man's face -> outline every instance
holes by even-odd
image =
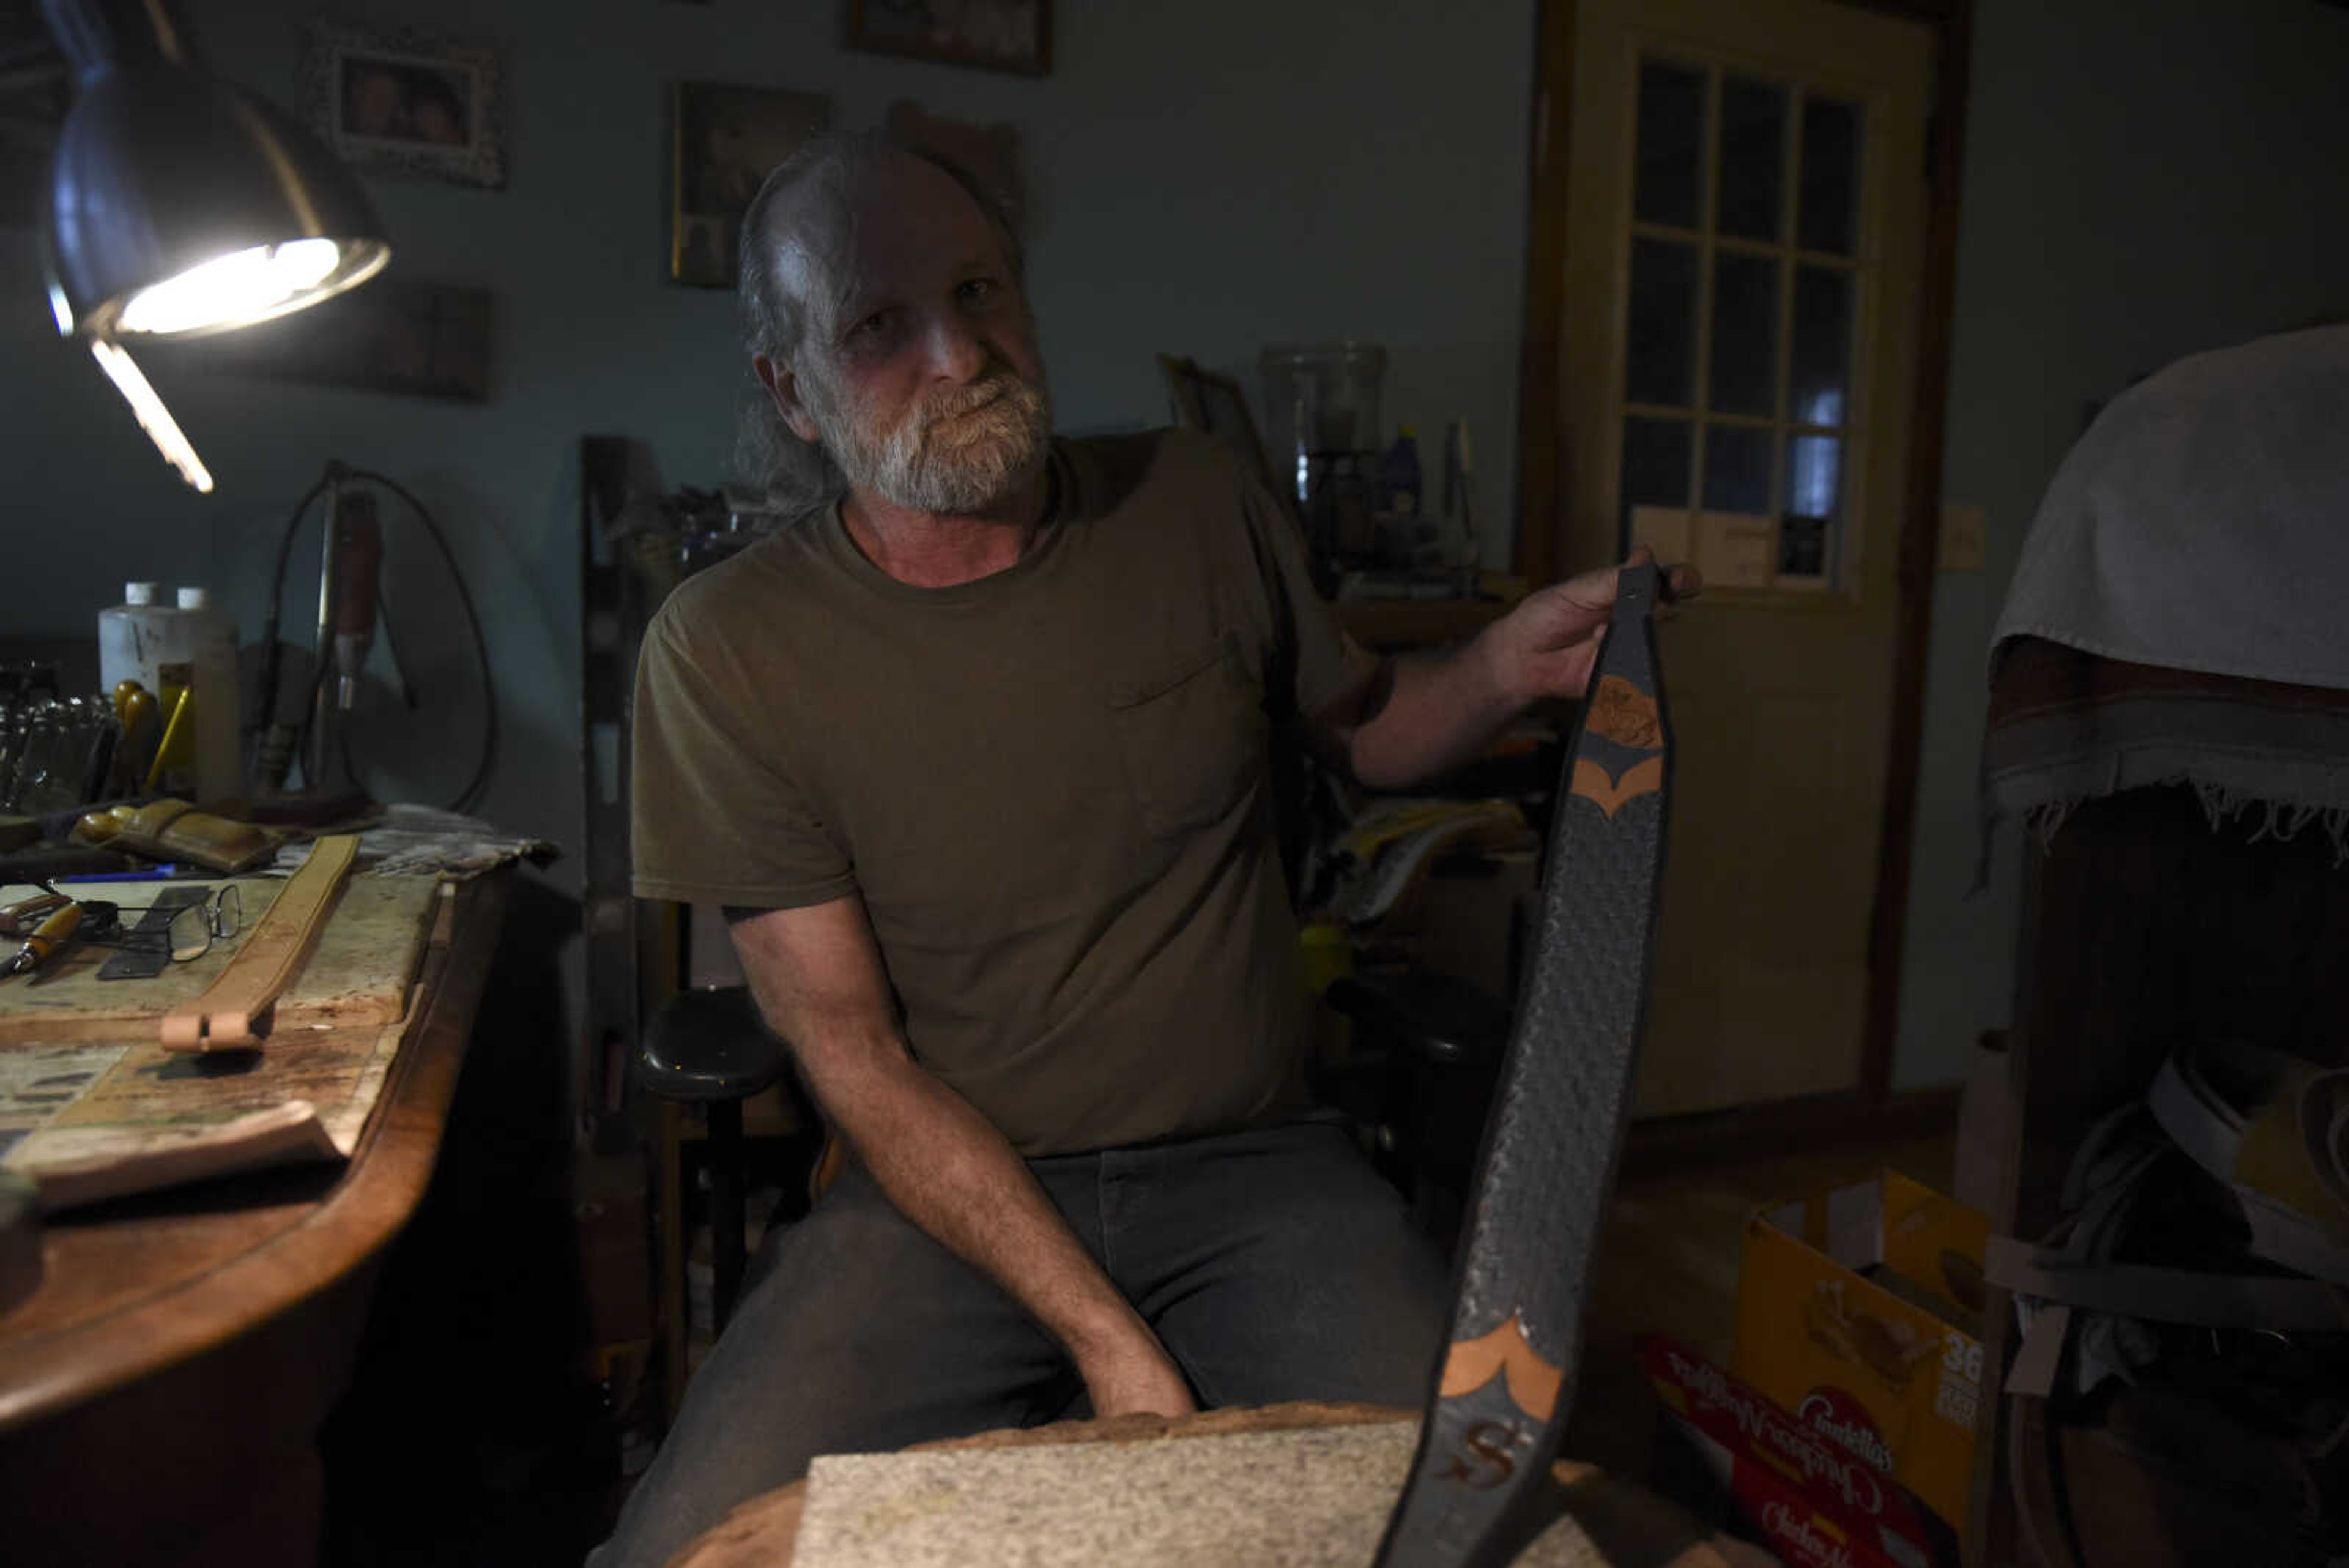
[[[895,159],[865,182],[850,203],[853,221],[832,266],[810,269],[831,276],[831,288],[813,290],[806,341],[790,371],[797,399],[779,394],[786,417],[804,438],[820,439],[855,488],[919,512],[979,514],[1009,496],[1036,472],[1048,452],[1051,419],[1033,323],[999,234],[968,195],[951,178],[921,160]]]

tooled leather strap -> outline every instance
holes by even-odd
[[[1611,1193],[1637,1043],[1644,1022],[1663,854],[1671,746],[1651,615],[1659,590],[1656,566],[1625,567],[1581,722],[1569,747],[1554,817],[1537,941],[1504,1059],[1461,1249],[1451,1325],[1412,1470],[1379,1550],[1379,1568],[1477,1568],[1508,1562],[1542,1525],[1541,1486],[1567,1423],[1592,1261]]]
[[[160,1043],[169,1050],[196,1053],[252,1046],[259,1042],[265,1015],[297,971],[316,940],[355,858],[359,841],[356,835],[338,835],[321,837],[215,981],[198,997],[163,1014]]]

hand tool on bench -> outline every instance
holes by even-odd
[[[1489,1116],[1456,1272],[1453,1314],[1411,1471],[1380,1547],[1377,1568],[1498,1568],[1550,1521],[1547,1478],[1568,1417],[1592,1265],[1610,1198],[1652,965],[1672,752],[1651,615],[1663,584],[1657,566],[1626,566],[1557,796],[1537,938]]]
[[[84,915],[79,904],[67,900],[48,910],[0,970],[0,974],[27,973],[50,961],[69,943]]]
[[[317,839],[303,866],[291,877],[215,981],[202,995],[163,1014],[160,1041],[168,1050],[196,1053],[255,1046],[265,1032],[269,1010],[298,971],[323,928],[355,860],[359,840],[356,835],[335,835]]]
[[[67,894],[45,890],[0,908],[0,939],[21,940],[32,934],[45,919],[73,899]]]

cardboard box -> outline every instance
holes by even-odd
[[[1764,1209],[1749,1218],[1744,1246],[1732,1368],[1738,1377],[1811,1429],[1843,1444],[1907,1487],[1952,1529],[1961,1531],[1968,1511],[1974,1427],[1982,1402],[1982,1261],[1989,1231],[1987,1218],[1892,1170],[1869,1180]]]
[[[1940,1542],[1906,1491],[1862,1457],[1796,1421],[1791,1414],[1669,1337],[1656,1334],[1639,1342],[1641,1363],[1678,1428],[1703,1461],[1737,1521],[1792,1568],[1928,1568],[1954,1559],[1954,1539],[1942,1531]]]

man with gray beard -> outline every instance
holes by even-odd
[[[753,368],[780,426],[779,476],[808,506],[803,520],[684,585],[647,633],[635,712],[636,893],[724,906],[751,991],[852,1158],[807,1219],[778,1233],[600,1562],[657,1563],[744,1498],[802,1475],[811,1457],[1055,1419],[1082,1399],[1097,1416],[1313,1398],[1415,1405],[1423,1394],[1447,1306],[1444,1263],[1300,1079],[1296,933],[1268,819],[1267,745],[1285,725],[1367,784],[1396,788],[1462,763],[1535,700],[1582,690],[1615,593],[1611,570],[1547,588],[1449,659],[1390,667],[1350,647],[1310,587],[1296,527],[1217,443],[1184,433],[1056,442],[1017,235],[973,180],[944,161],[867,137],[826,137],[773,171],[745,217],[741,271]]]

